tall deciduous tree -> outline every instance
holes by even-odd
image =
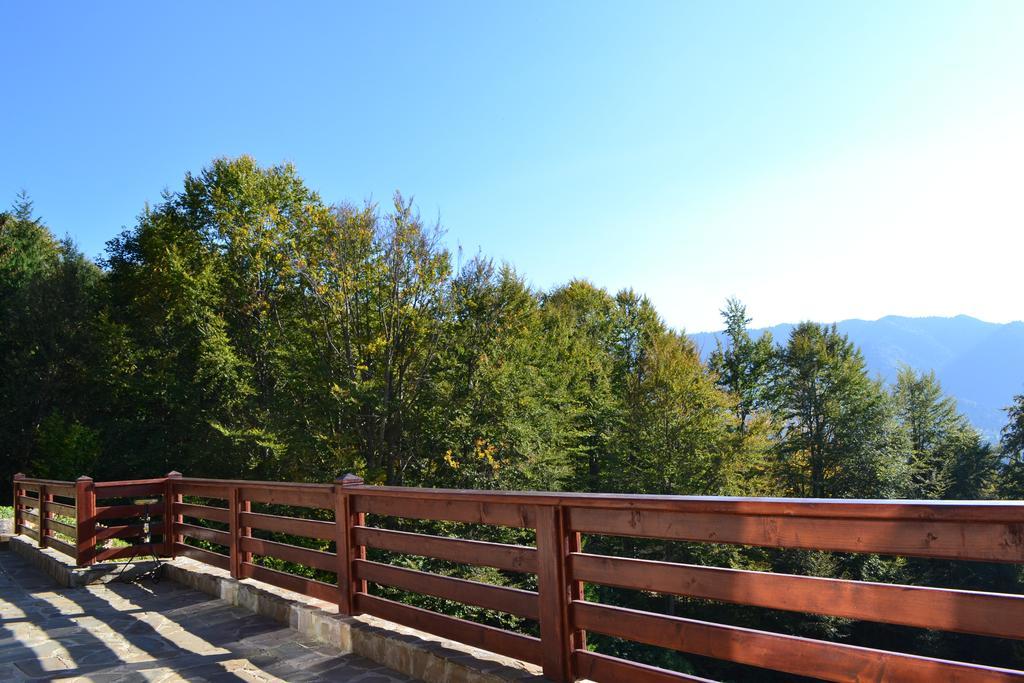
[[[575,443],[572,422],[575,414],[558,361],[558,343],[548,339],[538,298],[509,266],[497,268],[488,260],[477,257],[464,266],[452,284],[452,318],[447,342],[440,354],[437,371],[429,384],[430,428],[433,453],[441,459],[423,457],[425,463],[436,463],[436,470],[418,472],[421,481],[445,485],[506,488],[551,489],[564,488],[571,472],[571,452]]]
[[[559,371],[565,378],[575,434],[570,452],[574,468],[574,487],[582,490],[688,492],[717,490],[720,461],[727,449],[728,399],[717,387],[686,335],[668,329],[647,299],[627,289],[613,296],[585,282],[575,281],[551,293],[545,300],[545,310],[554,333],[550,343],[559,350]]]
[[[728,398],[715,387],[713,379],[701,362],[693,343],[682,334],[667,328],[647,298],[628,290],[616,295],[620,323],[612,346],[616,384],[621,387],[623,411],[619,437],[615,446],[618,476],[622,478],[621,490],[663,493],[694,493],[718,490],[721,460],[728,447]]]
[[[432,372],[446,343],[451,316],[451,263],[448,251],[442,246],[440,226],[426,227],[409,202],[396,193],[391,213],[381,215],[372,205],[359,209],[343,205],[336,210],[333,227],[312,234],[301,256],[300,275],[316,307],[316,322],[327,344],[327,366],[337,404],[357,438],[357,447],[371,479],[399,485],[420,454],[418,445],[424,425],[425,398]]]
[[[167,195],[158,208],[144,212],[136,226],[108,244],[107,264],[111,274],[114,316],[134,351],[132,376],[122,397],[122,414],[131,418],[120,429],[126,451],[147,454],[135,467],[160,471],[196,467],[213,475],[302,476],[301,452],[295,461],[285,460],[294,427],[293,398],[302,391],[301,382],[288,382],[292,368],[298,365],[292,353],[306,345],[292,339],[302,328],[292,324],[301,305],[295,298],[294,254],[297,241],[327,221],[327,211],[289,165],[262,169],[250,157],[217,160],[199,175],[187,174],[182,192]]]

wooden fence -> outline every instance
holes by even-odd
[[[1024,681],[1023,671],[912,655],[623,608],[585,600],[584,583],[774,609],[1024,641],[1024,596],[790,575],[607,556],[585,552],[580,537],[592,535],[1004,563],[1024,564],[1024,502],[868,501],[499,492],[367,486],[351,474],[329,485],[195,479],[173,473],[161,479],[96,483],[84,477],[73,483],[15,477],[16,530],[85,564],[129,556],[140,547],[102,548],[107,539],[137,540],[143,531],[138,518],[147,508],[124,500],[135,497],[159,498],[148,510],[160,541],[148,549],[166,556],[185,556],[228,570],[233,577],[254,579],[337,604],[342,614],[369,614],[473,646],[541,665],[553,681],[677,681],[702,679],[588,651],[587,631],[682,652],[829,681]],[[535,575],[536,592],[440,575],[367,559],[367,548]],[[371,594],[370,583],[519,616],[539,623],[539,637],[461,619]],[[368,523],[367,516],[471,523],[531,530],[535,545],[515,545],[399,531]],[[335,574],[338,580],[327,582],[256,564],[254,556],[273,558]],[[321,540],[333,553],[256,536],[253,530]],[[311,510],[307,518],[269,512],[280,506]],[[73,514],[76,522],[58,521]]]

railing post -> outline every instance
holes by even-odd
[[[23,518],[21,512],[22,508],[19,499],[22,494],[20,483],[26,476],[22,473],[16,473],[13,478],[12,491],[12,499],[14,511],[14,526],[13,531],[15,535],[20,534],[23,523]]]
[[[364,581],[353,579],[352,564],[354,559],[363,559],[365,555],[365,548],[355,546],[353,536],[353,525],[363,525],[363,514],[352,512],[351,497],[348,490],[363,485],[363,479],[353,474],[348,474],[335,480],[334,484],[338,594],[339,612],[348,615],[356,614],[355,597],[358,592],[366,592],[366,585]]]
[[[47,503],[54,503],[54,495],[47,490],[45,491],[41,486],[39,507],[40,515],[40,538],[48,537],[52,536],[54,532],[49,527],[48,522],[51,514],[47,509]]]
[[[253,552],[241,549],[241,539],[251,537],[251,528],[243,525],[241,514],[251,512],[251,501],[242,497],[241,489],[239,489],[237,506],[238,514],[238,530],[240,557],[240,565],[239,572],[242,570],[241,563],[252,563],[253,559]]]
[[[240,490],[239,486],[230,486],[228,499],[229,507],[229,565],[231,577],[236,579],[241,578],[242,570],[242,563],[239,538],[241,530],[239,516]]]
[[[175,525],[182,523],[182,515],[175,515],[174,504],[182,502],[182,495],[176,492],[175,487],[176,480],[182,477],[181,473],[173,470],[166,475],[164,493],[164,543],[165,547],[164,554],[168,557],[173,559],[176,555],[176,544],[182,541],[175,533]]]
[[[46,522],[45,502],[48,496],[47,491],[47,486],[44,484],[39,484],[38,499],[38,537],[37,544],[39,548],[46,548],[46,540],[48,532]]]
[[[584,601],[584,581],[571,581],[570,565],[566,564],[566,574],[569,581],[569,606],[574,601]],[[581,629],[573,629],[572,619],[569,619],[571,646],[571,650],[586,650],[586,632]],[[582,553],[582,536],[581,532],[575,532],[568,528],[567,539],[567,558],[572,553]],[[563,510],[563,514],[568,522],[568,513]],[[572,664],[570,652],[570,664]]]
[[[540,624],[543,672],[545,677],[559,683],[570,683],[575,680],[572,658],[573,636],[571,631],[569,610],[571,595],[567,567],[567,555],[570,549],[567,514],[562,506],[537,505],[536,540],[539,564],[538,575],[538,588],[540,607]]]
[[[92,564],[95,556],[96,544],[95,532],[96,526],[96,499],[93,478],[86,476],[81,476],[76,481],[76,527],[77,531],[76,550],[76,559],[78,566],[86,566]]]

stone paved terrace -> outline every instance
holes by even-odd
[[[116,583],[64,589],[13,552],[0,552],[0,681],[51,680],[98,681],[340,681],[356,683],[394,683],[413,680],[366,659],[307,640],[286,626],[169,581],[137,584]]]

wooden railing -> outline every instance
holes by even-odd
[[[21,475],[15,475],[13,493],[15,533],[24,535],[36,541],[40,548],[49,547],[73,558],[77,557],[76,542],[78,531],[76,524],[78,491],[75,482],[40,479],[28,479]]]
[[[367,486],[352,474],[331,484],[302,484],[184,478],[175,473],[158,480],[98,483],[82,478],[77,483],[15,479],[18,528],[43,544],[54,543],[47,530],[67,533],[71,527],[50,525],[46,514],[68,512],[68,503],[38,505],[50,497],[77,495],[77,559],[82,564],[129,555],[129,548],[95,549],[104,538],[131,539],[137,530],[138,505],[96,505],[96,500],[160,494],[161,519],[153,533],[164,533],[163,519],[172,523],[159,546],[161,554],[186,556],[225,569],[237,578],[258,580],[336,604],[343,614],[370,614],[459,642],[541,665],[547,678],[557,681],[673,681],[702,679],[588,651],[587,632],[785,673],[834,681],[1024,681],[1023,671],[912,655],[611,606],[584,599],[584,583],[751,606],[1024,641],[1024,596],[779,574],[586,553],[582,538],[621,537],[1019,564],[1024,563],[1024,502],[995,502],[821,500],[498,492]],[[536,576],[534,591],[451,577],[367,559],[367,548]],[[535,636],[461,619],[380,596],[371,583],[517,616],[538,624]],[[384,528],[380,523],[394,518],[469,523],[522,529],[533,544],[513,545]],[[325,550],[304,547],[272,533],[317,540]],[[254,556],[293,563],[274,570],[255,560]],[[317,579],[289,571],[290,565],[320,571]],[[33,537],[33,515],[42,521]]]
[[[156,537],[164,538],[166,477],[135,481],[95,482],[85,475],[74,482],[28,478],[19,474],[14,477],[15,533],[23,534],[36,541],[40,547],[49,547],[74,559],[79,566],[138,556],[167,554],[165,541],[153,542]],[[152,504],[135,504],[138,499],[154,500]],[[149,543],[143,542],[148,531]],[[148,529],[143,520],[149,517]]]

